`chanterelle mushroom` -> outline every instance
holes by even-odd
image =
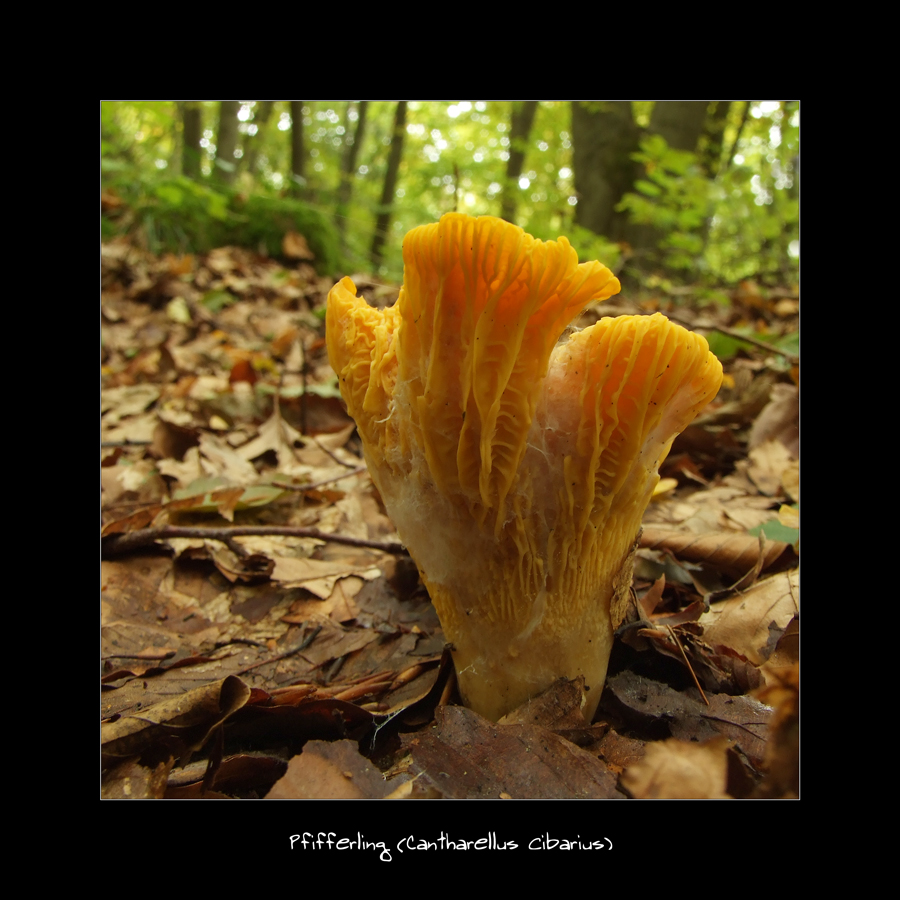
[[[613,274],[599,262],[580,263],[566,238],[543,243],[501,219],[451,214],[408,233],[403,243],[404,283],[395,306],[381,311],[369,306],[346,277],[328,295],[326,345],[350,413],[357,422],[370,472],[432,598],[453,653],[462,696],[469,707],[494,720],[548,687],[558,677],[586,676],[586,718],[591,719],[599,702],[616,625],[621,621],[631,579],[632,552],[644,512],[673,439],[718,391],[723,370],[703,339],[658,315],[606,318],[556,344],[565,327],[590,301],[606,299],[621,288]]]

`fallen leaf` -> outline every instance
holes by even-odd
[[[754,423],[749,440],[749,446],[751,450],[769,441],[778,441],[794,459],[799,458],[799,388],[794,385],[779,383],[772,386],[771,399],[761,412]]]
[[[747,473],[755,485],[759,488],[760,492],[768,496],[776,496],[781,492],[782,477],[792,462],[792,455],[782,442],[773,438],[757,445],[749,452],[750,465]]]
[[[122,716],[115,721],[101,724],[101,742],[103,759],[110,762],[150,752],[154,747],[171,748],[174,756],[180,756],[200,748],[206,743],[212,731],[246,703],[250,695],[249,689],[237,677],[229,676],[224,679],[208,684],[182,695],[161,701],[134,714]]]
[[[703,744],[685,743],[674,738],[645,746],[645,756],[638,762],[630,766],[622,775],[622,783],[636,799],[727,799],[730,795],[726,792],[728,773],[727,751],[730,744],[725,737],[717,737]]]
[[[364,566],[350,564],[340,559],[331,561],[302,558],[290,558],[278,556],[274,558],[275,565],[271,576],[273,580],[279,582],[286,588],[302,587],[324,600],[331,596],[337,580],[352,575],[357,576],[365,580],[372,580],[381,576],[381,571],[378,567],[370,565]]]
[[[534,725],[504,725],[493,723],[462,707],[441,707],[436,714],[436,728],[403,740],[412,758],[411,772],[423,774],[444,796],[457,799],[498,799],[503,793],[514,799],[596,799],[621,797],[614,775],[596,757],[547,730]]]
[[[775,711],[770,722],[770,734],[767,746],[765,763],[767,774],[760,791],[761,796],[782,798],[799,797],[799,663],[779,671],[773,683],[757,692],[756,696],[763,702],[775,707]]]
[[[759,560],[760,548],[759,538],[745,533],[725,532],[710,532],[697,534],[661,525],[645,524],[640,541],[641,548],[667,551],[677,558],[691,563],[705,563],[715,567],[733,577],[737,578],[752,570]],[[790,545],[782,542],[766,541],[762,569],[772,566]]]
[[[799,570],[794,570],[772,576],[759,582],[751,588],[735,597],[712,605],[709,611],[701,617],[700,623],[704,628],[704,638],[708,643],[726,645],[760,666],[765,662],[784,630],[798,612],[799,582]]]
[[[397,781],[389,785],[378,769],[360,754],[356,742],[347,740],[331,742],[315,740],[304,745],[302,754],[291,759],[286,772],[267,795],[267,799],[382,799],[397,787]]]

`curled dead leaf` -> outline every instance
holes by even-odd
[[[667,551],[677,558],[687,562],[708,564],[734,577],[740,577],[754,569],[760,559],[760,543],[758,538],[745,533],[727,532],[712,532],[697,534],[659,525],[645,524],[640,544],[641,548]],[[776,562],[789,545],[781,542],[767,541],[764,548],[761,570],[768,568]]]

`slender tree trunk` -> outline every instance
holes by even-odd
[[[711,179],[716,178],[723,163],[724,131],[731,105],[731,101],[713,101],[710,105],[703,132],[699,156],[700,162],[707,177]]]
[[[572,102],[573,165],[575,190],[578,201],[575,211],[575,223],[614,240],[621,239],[626,219],[614,209],[623,196],[633,185],[638,167],[630,157],[638,148],[640,132],[633,118],[630,101],[610,101],[601,103]]]
[[[734,140],[728,152],[727,158],[722,171],[726,171],[731,166],[744,128],[750,113],[751,101],[745,101],[742,117]]]
[[[235,152],[237,147],[238,127],[238,121],[237,117],[240,107],[239,101],[221,101],[220,105],[216,144],[215,172],[217,182],[226,185],[233,183],[236,171]]]
[[[190,101],[184,103],[183,112],[182,172],[185,176],[195,179],[199,179],[201,172],[201,152],[200,141],[202,137],[202,112],[199,102]]]
[[[183,130],[185,101],[174,101],[175,113],[173,119],[173,145],[171,157],[169,158],[167,167],[169,175],[176,176],[182,174],[184,137]]]
[[[384,182],[379,214],[377,218],[371,248],[370,256],[373,267],[377,270],[381,266],[383,259],[383,248],[390,224],[396,184],[402,153],[406,122],[407,101],[400,101],[397,105],[394,119],[388,164]]]
[[[514,224],[517,202],[518,180],[522,172],[529,137],[538,105],[538,101],[514,101],[512,107],[510,137],[510,148],[507,163],[506,180],[504,186],[501,207],[501,217]]]
[[[260,101],[256,108],[253,120],[257,127],[256,133],[245,138],[245,145],[247,145],[246,164],[246,171],[255,176],[257,171],[259,148],[274,105],[274,101]]]
[[[352,194],[353,180],[356,169],[358,154],[364,138],[367,114],[369,101],[364,100],[359,102],[357,109],[358,116],[355,131],[350,135],[348,115],[347,131],[338,191],[336,211],[336,225],[342,240],[345,232],[347,212]]]
[[[292,124],[291,133],[291,151],[292,193],[301,198],[308,196],[307,183],[305,175],[305,158],[303,132],[303,116],[302,111],[303,101],[290,101],[290,112]]]
[[[714,180],[725,170],[726,162],[724,158],[724,132],[731,106],[731,101],[714,101],[710,103],[698,154],[700,163],[707,178]],[[712,225],[712,217],[707,217],[704,221],[702,232],[703,248],[707,247]]]

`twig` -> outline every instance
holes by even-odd
[[[320,624],[309,634],[304,637],[296,646],[276,655],[249,665],[234,674],[240,675],[267,664],[285,659],[307,648],[319,634],[322,629]]]
[[[671,313],[666,313],[667,317],[689,328],[700,328],[719,332],[726,335],[751,344],[770,353],[782,356],[794,365],[799,365],[799,356],[792,354],[764,341],[748,336],[728,327],[698,322],[692,322]]]
[[[357,463],[348,463],[338,458],[335,453],[321,443],[316,436],[311,436],[311,440],[325,453],[338,464],[347,467],[355,466]]]
[[[700,684],[683,647],[672,626],[666,626],[672,638],[678,647],[687,666],[698,690],[707,706],[711,705],[710,704]]]
[[[109,535],[103,539],[102,552],[104,556],[118,555],[153,545],[156,541],[172,538],[195,538],[213,540],[226,543],[235,536],[276,536],[305,537],[357,547],[370,548],[397,555],[407,555],[407,550],[401,543],[377,541],[321,532],[317,529],[295,526],[242,526],[215,528],[189,527],[167,525],[154,528],[141,529],[129,533]]]
[[[301,356],[301,369],[302,391],[300,399],[301,427],[301,431],[304,436],[308,435],[307,410],[307,374],[308,370],[305,345],[302,334],[298,334],[298,340]]]
[[[274,407],[273,414],[277,417],[278,431],[281,439],[284,444],[290,451],[293,456],[295,461],[300,461],[297,452],[293,445],[293,441],[289,437],[284,428],[285,423],[281,413],[280,405],[281,397],[281,390],[284,378],[284,371],[281,370],[274,398]]]
[[[275,481],[270,482],[273,486],[288,490],[303,492],[321,487],[354,475],[365,473],[368,467],[363,466],[354,469],[338,476],[306,484],[296,485]]]

